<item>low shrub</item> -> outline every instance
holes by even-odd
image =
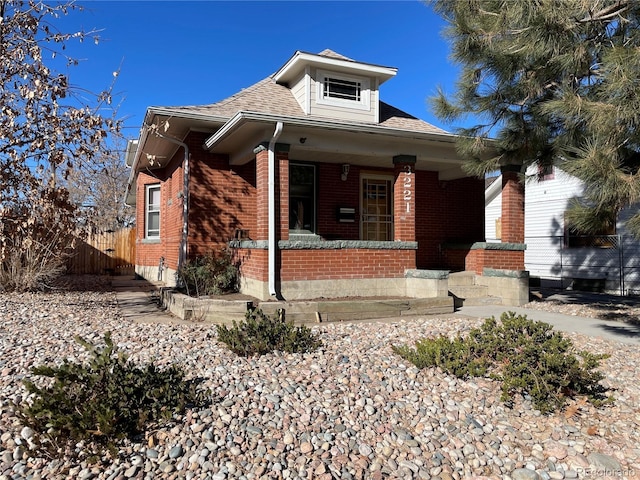
[[[247,312],[244,320],[239,323],[234,320],[232,328],[222,325],[217,325],[218,339],[225,344],[237,355],[247,357],[255,355],[261,355],[275,351],[281,351],[289,353],[303,353],[318,349],[322,344],[317,335],[305,326],[294,326],[293,322],[288,322],[280,317],[271,317],[267,315],[260,309],[255,309]]]
[[[237,292],[239,283],[239,270],[237,265],[233,261],[231,252],[226,249],[217,252],[213,251],[206,254],[187,261],[177,272],[178,284],[182,286],[187,295],[198,297],[210,295],[218,295],[226,293]]]
[[[567,398],[578,395],[585,395],[596,407],[613,400],[604,395],[605,389],[599,382],[605,377],[596,370],[608,355],[576,350],[571,341],[558,332],[552,331],[552,326],[543,322],[536,322],[512,312],[502,313],[500,325],[492,316],[479,327],[471,330],[468,336],[451,339],[444,337],[417,340],[414,348],[406,346],[394,346],[393,351],[420,368],[439,367],[444,371],[460,378],[479,376],[488,376],[502,382],[502,401],[511,402],[515,393],[529,394],[536,408],[543,413],[550,413],[563,407]]]
[[[53,454],[69,454],[77,442],[84,442],[86,447],[85,453],[94,456],[109,452],[114,456],[117,442],[124,438],[130,438],[141,433],[150,424],[169,420],[174,414],[183,412],[189,406],[206,405],[209,401],[209,392],[197,389],[196,380],[185,381],[185,373],[179,366],[173,365],[159,370],[152,362],[141,368],[132,364],[123,353],[117,351],[108,332],[104,337],[104,347],[98,347],[80,337],[75,338],[90,354],[88,363],[76,363],[66,360],[59,366],[39,366],[32,369],[34,375],[48,377],[47,386],[37,386],[33,381],[23,381],[32,399],[18,406],[18,413],[24,424],[30,427],[37,433],[39,447]]]

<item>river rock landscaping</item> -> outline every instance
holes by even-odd
[[[464,333],[481,322],[464,317],[408,317],[394,321],[324,324],[314,327],[324,346],[307,355],[274,353],[246,359],[235,355],[216,339],[216,327],[206,324],[134,324],[123,318],[107,278],[85,279],[85,291],[62,289],[52,293],[0,294],[0,479],[250,479],[269,478],[312,479],[486,479],[640,478],[640,353],[636,346],[567,333],[577,348],[612,355],[600,367],[616,403],[599,409],[576,398],[563,412],[542,416],[526,397],[517,396],[512,406],[500,402],[500,383],[484,378],[461,380],[434,369],[419,370],[392,352],[392,345],[410,344],[422,337]],[[149,429],[143,436],[123,441],[115,457],[92,461],[82,456],[82,444],[76,445],[76,455],[53,459],[33,452],[34,432],[20,423],[12,405],[27,401],[22,379],[35,379],[29,370],[34,366],[59,363],[64,359],[81,360],[86,353],[73,339],[77,335],[98,344],[108,331],[117,345],[134,363],[181,364],[190,378],[198,378],[211,393],[211,404],[172,418],[170,423]]]

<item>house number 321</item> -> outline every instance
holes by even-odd
[[[410,207],[412,198],[412,172],[410,166],[406,166],[406,170],[403,172],[404,176],[403,185],[404,188],[403,193],[403,198],[406,204],[406,213],[410,213],[411,209]]]

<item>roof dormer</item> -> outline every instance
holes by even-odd
[[[379,85],[396,75],[398,69],[394,68],[358,62],[326,49],[318,55],[297,51],[289,60],[273,77],[276,82],[289,88],[306,115],[372,123],[379,123]]]

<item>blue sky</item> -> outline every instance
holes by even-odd
[[[287,61],[296,50],[317,53],[328,48],[355,60],[398,68],[398,75],[381,86],[381,99],[392,105],[447,130],[453,127],[440,122],[429,110],[426,99],[434,94],[438,85],[452,92],[458,69],[448,59],[450,48],[441,35],[445,22],[424,3],[416,1],[158,1],[79,1],[86,9],[61,18],[56,25],[63,31],[100,29],[101,40],[97,45],[90,41],[69,44],[67,53],[81,60],[80,66],[68,69],[70,82],[90,91],[101,91],[112,83],[114,70],[121,69],[114,89],[121,103],[118,114],[125,119],[126,137],[136,137],[147,107],[207,104],[219,101],[269,76]]]

